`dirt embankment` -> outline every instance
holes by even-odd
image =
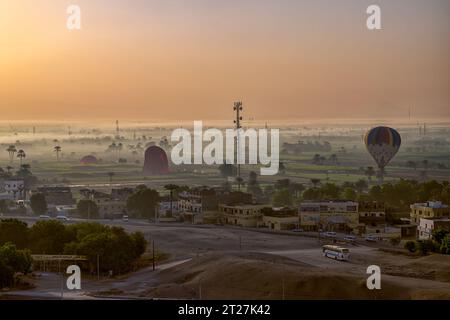
[[[366,278],[342,272],[336,272],[304,264],[282,257],[266,254],[257,254],[229,253],[224,255],[214,254],[205,255],[159,273],[159,285],[145,291],[141,296],[160,298],[219,299],[373,299],[450,298],[441,292],[418,292],[412,287],[403,286],[396,281],[383,280],[382,290],[369,291],[366,286]]]
[[[450,255],[433,254],[426,256],[421,256],[410,254],[406,254],[393,251],[384,250],[380,250],[379,254],[377,257],[379,265],[382,267],[383,272],[389,275],[431,280],[450,283]]]

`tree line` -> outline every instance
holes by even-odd
[[[427,240],[409,241],[405,243],[405,248],[409,251],[413,253],[417,252],[423,255],[425,255],[431,252],[439,253],[444,254],[450,254],[450,228],[439,228],[434,230],[432,234],[432,239]]]
[[[293,182],[288,179],[278,180],[274,185],[265,186],[264,193],[272,197],[272,203],[276,206],[289,206],[303,201],[310,200],[318,201],[323,200],[342,200],[365,201],[376,201],[385,203],[391,210],[400,212],[409,211],[409,206],[414,203],[430,201],[430,200],[441,201],[446,204],[450,204],[450,186],[448,181],[439,182],[434,180],[423,182],[402,179],[394,182],[388,182],[381,185],[375,185],[370,188],[367,181],[362,179],[354,183],[346,182],[340,185],[328,182],[323,183],[318,179],[311,179],[311,187],[306,187],[305,185]]]
[[[96,223],[81,223],[70,225],[65,225],[58,221],[52,220],[39,221],[29,228],[27,224],[16,219],[6,219],[0,221],[0,246],[8,245],[12,245],[19,250],[25,250],[30,253],[35,254],[50,254],[55,255],[62,254],[87,256],[90,271],[96,270],[97,258],[100,262],[100,272],[106,272],[123,273],[129,271],[133,263],[145,252],[147,243],[142,233],[138,232],[128,234],[122,227],[106,226]],[[15,269],[15,272],[23,272],[23,270]]]

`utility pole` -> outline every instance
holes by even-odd
[[[99,254],[97,254],[97,277],[99,281],[100,279],[100,267],[99,258]]]
[[[236,161],[237,165],[237,175],[238,187],[238,191],[240,191],[241,182],[240,167],[239,154],[240,156],[240,141],[239,137],[240,133],[242,116],[241,117],[240,113],[242,110],[243,112],[242,101],[239,101],[234,103],[234,108],[233,108],[236,113],[236,120],[234,120],[235,126],[237,133],[236,139],[237,143]]]
[[[64,289],[64,276],[62,272],[61,271],[61,259],[59,259],[58,262],[58,267],[60,275],[61,281],[61,299],[63,299]]]
[[[93,190],[89,190],[88,193],[88,220],[90,220],[91,208],[91,200],[93,203],[94,199],[94,192]]]
[[[152,257],[153,255],[152,262],[153,266],[151,267],[153,267],[153,271],[155,271],[155,242],[156,241],[152,240]]]

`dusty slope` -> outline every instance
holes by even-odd
[[[432,280],[450,283],[450,255],[433,254],[426,256],[416,256],[401,254],[397,254],[390,252],[378,251],[376,258],[376,263],[381,266],[382,270],[387,274],[397,276]],[[356,260],[360,263],[367,263],[363,257],[358,257],[357,255]]]
[[[383,281],[383,289],[377,292],[367,290],[365,277],[341,273],[337,273],[303,264],[289,259],[267,254],[255,254],[229,253],[224,255],[210,254],[194,259],[188,262],[170,269],[162,271],[159,275],[159,285],[145,291],[142,295],[148,297],[172,298],[233,299],[283,299],[316,299],[408,299],[414,297],[414,290],[387,280]]]

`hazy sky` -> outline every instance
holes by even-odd
[[[233,100],[244,100],[245,118],[268,119],[318,118],[375,118],[406,117],[410,106],[414,117],[450,117],[450,1],[446,0],[296,0],[131,0],[0,0],[0,120],[51,119],[223,119],[231,117]],[[382,10],[382,31],[369,31],[366,27],[366,9],[371,4],[379,4]],[[82,30],[69,32],[66,27],[66,9],[69,4],[79,4],[82,15]]]

